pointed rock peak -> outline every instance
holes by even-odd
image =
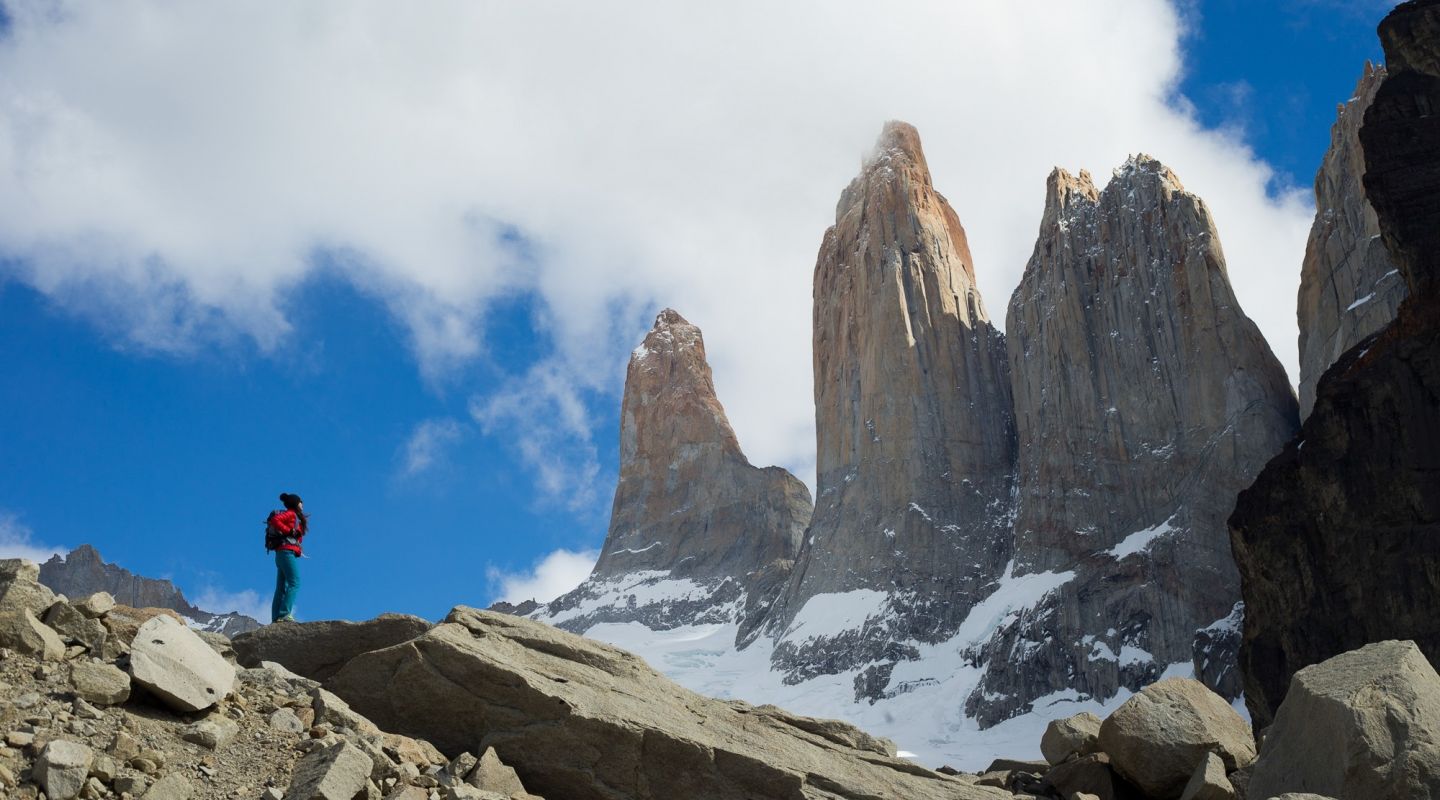
[[[1083,200],[1093,204],[1098,201],[1099,194],[1088,171],[1082,169],[1077,177],[1062,168],[1056,166],[1048,177],[1045,204],[1045,218],[1049,220],[1055,218],[1059,212],[1067,208],[1076,200]]]
[[[866,186],[876,186],[898,182],[898,186],[918,184],[922,191],[933,192],[931,178],[917,131],[912,125],[897,120],[886,123],[873,149],[864,157],[860,172],[842,193],[836,208],[837,222],[853,207],[866,196]]]
[[[881,161],[899,159],[913,163],[928,175],[928,170],[917,129],[908,123],[893,120],[886,123],[871,155],[866,161],[866,167]]]
[[[666,308],[658,314],[652,328],[643,341],[632,353],[632,362],[644,361],[654,353],[668,353],[673,354],[689,350],[695,350],[699,360],[704,361],[705,357],[703,339],[700,329],[671,308]]]
[[[1142,153],[1132,155],[1119,167],[1113,173],[1112,185],[1107,186],[1107,191],[1113,186],[1133,186],[1137,184],[1154,182],[1172,191],[1185,192],[1184,187],[1174,172],[1157,159],[1147,154]]]

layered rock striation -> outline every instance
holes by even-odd
[[[639,621],[656,630],[704,622],[738,622],[757,619],[789,571],[813,506],[806,485],[780,467],[753,467],[746,458],[716,394],[701,331],[673,310],[665,309],[630,359],[621,414],[620,471],[607,538],[592,574],[583,585],[534,612],[535,617],[580,633],[598,623]]]
[[[1300,370],[1299,393],[1301,417],[1308,415],[1314,404],[1316,382],[1326,369],[1357,343],[1391,323],[1407,288],[1382,239],[1376,213],[1366,197],[1362,183],[1366,164],[1359,137],[1362,120],[1387,72],[1368,63],[1351,100],[1340,105],[1331,132],[1331,143],[1315,179],[1316,214],[1307,244],[1298,296]]]
[[[1239,579],[1229,552],[1226,523],[1235,498],[1297,427],[1296,403],[1284,370],[1232,292],[1214,223],[1206,207],[1162,163],[1142,154],[1122,165],[1102,193],[1086,174],[1051,173],[1037,245],[1010,303],[1007,332],[1018,444],[1013,578],[1048,576],[1056,588],[1000,629],[975,652],[989,667],[966,707],[984,726],[1028,709],[1035,698],[1068,689],[1100,699],[1153,682],[1169,666],[1193,661],[1197,632],[1231,616],[1239,597]],[[1236,697],[1232,652],[1205,653],[1216,662],[1209,675],[1222,693]]]
[[[817,440],[817,493],[815,513],[779,607],[766,624],[768,633],[779,640],[772,663],[793,681],[873,663],[880,671],[857,682],[857,692],[882,677],[885,665],[913,653],[913,644],[948,637],[1003,571],[1009,556],[1009,502],[1014,445],[1009,379],[1003,337],[990,321],[975,283],[973,260],[957,213],[933,186],[917,132],[907,124],[892,121],[837,205],[835,225],[825,233],[814,272],[814,368]]]
[[[1408,293],[1391,325],[1351,348],[1317,382],[1315,406],[1298,435],[1239,498],[1229,524],[1247,610],[1241,656],[1247,705],[1257,728],[1272,722],[1294,674],[1303,668],[1366,644],[1387,639],[1412,639],[1432,662],[1440,663],[1440,389],[1440,115],[1440,2],[1432,0],[1399,5],[1379,26],[1389,70],[1365,114],[1359,136],[1366,166],[1364,189],[1376,212],[1384,243],[1404,279]]]
[[[99,552],[92,545],[82,544],[64,556],[56,555],[40,565],[40,581],[54,591],[73,597],[82,597],[98,592],[108,592],[118,603],[138,608],[166,608],[177,612],[198,628],[231,636],[258,628],[260,623],[252,618],[235,612],[214,613],[195,607],[171,581],[140,576],[116,564],[104,562]]]

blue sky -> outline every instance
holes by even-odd
[[[721,61],[594,45],[585,24],[521,17],[479,21],[523,45],[528,35],[599,47],[552,77],[517,54],[437,56],[423,47],[379,54],[387,81],[415,64],[418,80],[380,101],[350,82],[373,83],[339,36],[314,49],[343,65],[285,96],[310,28],[280,20],[213,21],[139,2],[46,17],[31,3],[1,4],[0,135],[0,403],[0,548],[37,553],[92,542],[107,559],[146,575],[170,577],[202,604],[266,608],[274,570],[261,547],[262,520],[281,490],[301,493],[315,518],[298,615],[356,618],[397,610],[437,618],[455,603],[486,604],[508,589],[570,581],[603,539],[617,466],[618,401],[625,359],[660,306],[674,305],[706,329],[720,393],[752,458],[809,474],[808,284],[815,245],[864,145],[892,114],[919,124],[939,185],[967,220],[991,314],[998,322],[1030,244],[1049,163],[1107,174],[1129,151],[1152,150],[1214,205],[1242,301],[1294,288],[1309,211],[1305,199],[1338,103],[1348,97],[1365,59],[1380,57],[1373,31],[1385,6],[1361,3],[1208,1],[1176,9],[1160,2],[1057,12],[1053,31],[1031,31],[1003,11],[972,20],[951,9],[936,18],[982,48],[1022,33],[1093,48],[1079,71],[1063,62],[1011,68],[1017,89],[937,46],[905,54],[902,68],[948,79],[951,94],[848,75],[832,87],[791,58],[797,46],[822,65],[852,59],[819,43],[756,40],[754,58],[734,60],[732,39],[706,44],[710,21],[648,8],[637,19],[698,37],[686,44]],[[863,3],[823,18],[837,39],[869,35]],[[603,91],[565,94],[575,69],[615,70]],[[1001,105],[1026,90],[1069,112],[1062,124],[1030,116],[1041,102]],[[252,80],[256,97],[287,104],[294,126],[244,98]],[[478,81],[492,105],[468,115],[466,81]],[[1013,140],[1012,167],[990,174],[996,143]],[[440,17],[414,41],[467,26]],[[814,22],[758,10],[778,30]],[[453,76],[460,93],[426,103]],[[644,27],[609,18],[617,38]],[[1281,332],[1293,306],[1265,320]],[[194,117],[188,107],[226,101]]]

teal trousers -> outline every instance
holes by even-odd
[[[276,550],[277,580],[272,604],[272,623],[292,615],[300,584],[298,563],[299,555],[287,550]]]

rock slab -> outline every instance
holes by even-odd
[[[214,651],[203,639],[169,616],[158,615],[141,625],[131,645],[130,670],[132,680],[154,694],[173,709],[189,712],[200,711],[215,705],[229,693],[235,681],[235,668]]]
[[[361,622],[339,621],[323,621],[269,625],[234,636],[232,642],[239,664],[246,667],[258,667],[264,661],[275,662],[304,677],[323,682],[337,671],[351,658],[359,654],[388,647],[419,635],[430,627],[430,622],[415,616],[402,614],[383,614],[373,619]]]
[[[618,797],[797,798],[859,796],[972,800],[1011,797],[1007,792],[980,787],[871,750],[856,749],[845,741],[863,738],[843,724],[796,726],[782,713],[701,697],[671,682],[628,653],[531,620],[459,607],[441,624],[412,641],[354,658],[325,685],[382,728],[428,739],[449,754],[490,747],[519,774],[526,788],[541,796],[593,800]]]
[[[373,767],[373,761],[354,745],[342,741],[315,751],[304,757],[296,766],[289,789],[284,796],[285,800],[351,800],[365,788]]]
[[[50,800],[70,800],[78,795],[84,787],[94,755],[90,748],[80,743],[63,740],[53,740],[44,747],[35,765],[35,776]]]

